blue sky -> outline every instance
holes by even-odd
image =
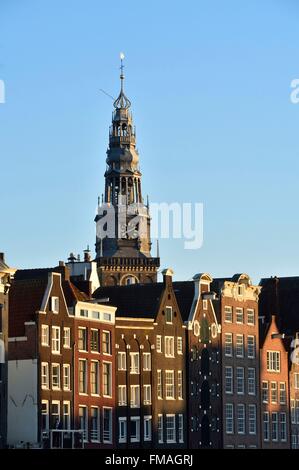
[[[299,106],[290,102],[290,82],[299,76],[298,46],[299,8],[295,0],[272,0],[241,2],[237,0],[139,1],[59,0],[0,0],[0,78],[6,85],[6,104],[0,104],[1,214],[0,247],[10,264],[20,268],[53,266],[71,252],[80,253],[88,243],[93,247],[95,236],[94,218],[97,196],[103,192],[106,150],[113,101],[100,92],[100,87],[115,97],[119,89],[119,51],[125,51],[126,91],[132,103],[143,175],[143,192],[156,202],[204,202],[204,244],[198,251],[184,250],[183,240],[160,241],[161,267],[172,266],[176,279],[190,279],[196,272],[208,271],[214,276],[231,275],[236,272],[248,272],[256,282],[261,276],[299,274],[298,242],[299,238],[298,198],[299,143],[298,134]]]

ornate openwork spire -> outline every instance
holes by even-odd
[[[123,61],[124,57],[125,57],[123,53],[120,53],[121,66],[120,67],[121,72],[120,76],[121,84],[121,89],[120,93],[118,97],[114,102],[114,107],[117,109],[127,109],[131,106],[131,102],[130,101],[126,96],[124,92],[124,78],[125,78],[123,69],[124,69]]]

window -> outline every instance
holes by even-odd
[[[175,443],[176,441],[176,432],[175,419],[175,415],[173,414],[167,414],[166,417],[166,439],[167,443]]]
[[[236,308],[236,323],[241,324],[245,323],[244,322],[243,308]]]
[[[49,387],[49,364],[44,362],[42,362],[41,365],[41,388],[44,389],[48,389]]]
[[[78,331],[78,349],[81,351],[87,351],[87,329],[85,328],[79,328]]]
[[[233,423],[234,418],[233,415],[233,404],[226,404],[225,407],[225,414],[226,430],[226,434],[233,434],[234,430]]]
[[[255,337],[253,336],[248,336],[247,339],[247,352],[248,358],[255,358]]]
[[[130,441],[133,442],[140,442],[140,417],[131,417],[131,430]]]
[[[70,340],[71,342],[70,335],[70,329],[69,327],[65,327],[63,331],[63,347],[65,348],[69,348],[71,347]]]
[[[158,443],[163,443],[163,416],[164,415],[160,414],[158,416]]]
[[[157,370],[157,397],[158,399],[162,399],[163,398],[162,381],[162,372],[161,370]]]
[[[280,440],[282,441],[286,441],[286,414],[285,412],[281,412],[280,415]]]
[[[93,319],[100,319],[100,312],[96,311],[92,311],[91,315]]]
[[[237,390],[237,394],[244,394],[245,388],[244,371],[244,367],[237,367],[236,370],[236,374]]]
[[[48,430],[49,428],[49,402],[46,400],[42,400],[41,407],[41,427],[44,432]]]
[[[179,370],[177,372],[177,398],[179,399],[183,399],[183,371]]]
[[[238,285],[238,296],[242,296],[243,294],[243,287],[245,286],[241,285]]]
[[[133,408],[139,408],[140,406],[140,386],[138,385],[131,385],[130,388],[130,407]]]
[[[143,353],[143,370],[146,371],[150,371],[151,369],[151,353]]]
[[[247,309],[247,324],[253,326],[255,325],[255,321],[254,310],[252,309]]]
[[[224,309],[224,315],[225,319],[224,321],[228,323],[232,323],[233,318],[232,311],[232,307],[230,306],[225,306]]]
[[[98,353],[100,352],[100,345],[99,334],[99,330],[95,329],[92,329],[91,332],[91,337],[90,342],[91,352]]]
[[[272,412],[272,441],[277,441],[278,439],[278,413],[276,412]]]
[[[109,331],[103,331],[102,336],[102,342],[103,354],[111,355],[111,332]]]
[[[109,397],[112,395],[112,365],[111,363],[103,362],[103,395]]]
[[[90,435],[91,441],[95,442],[99,442],[100,438],[100,416],[98,407],[91,407],[91,411],[90,424],[91,428],[90,431]]]
[[[41,342],[42,346],[49,346],[49,329],[48,325],[42,325],[41,328]]]
[[[80,316],[83,317],[88,317],[88,310],[84,309],[81,309],[80,312]]]
[[[255,395],[256,393],[256,379],[255,368],[248,368],[248,394],[251,395]]]
[[[165,336],[165,357],[174,357],[174,337]]]
[[[294,373],[294,387],[295,389],[299,389],[299,373]]]
[[[295,404],[296,404],[295,408],[296,424],[299,424],[299,400],[296,399]]]
[[[227,356],[231,357],[232,355],[232,334],[230,333],[226,333],[225,336],[225,344],[224,348],[225,352],[225,356]]]
[[[203,310],[207,310],[208,308],[208,302],[205,298],[203,301]]]
[[[60,365],[58,364],[52,364],[52,389],[60,389]]]
[[[184,441],[184,429],[183,414],[179,414],[178,417],[178,437],[179,443],[183,443]]]
[[[179,354],[183,354],[183,341],[182,337],[177,337],[177,353]]]
[[[262,384],[262,402],[264,403],[268,403],[269,399],[269,390],[268,383],[267,381],[263,381]]]
[[[138,374],[140,373],[139,358],[139,353],[137,352],[130,352],[130,373],[133,374]]]
[[[277,403],[277,382],[271,382],[271,403]]]
[[[252,404],[251,403],[248,407],[249,412],[248,413],[248,428],[249,434],[256,434],[256,405]]]
[[[143,400],[144,405],[150,405],[151,403],[151,385],[147,384],[143,386],[144,394],[144,402]]]
[[[226,366],[225,369],[225,393],[229,394],[233,393],[233,368],[230,366]]]
[[[88,437],[88,422],[87,407],[85,406],[79,406],[79,428],[82,432],[83,430],[83,437],[84,441],[87,441]]]
[[[172,307],[170,306],[166,306],[166,323],[172,323],[173,321],[173,316]]]
[[[286,386],[285,382],[280,382],[279,387],[279,398],[280,404],[286,404]]]
[[[119,420],[119,441],[120,443],[124,443],[127,442],[127,418],[125,417],[120,417]]]
[[[264,441],[269,441],[270,439],[270,435],[269,418],[269,412],[264,412],[263,415],[263,437]]]
[[[87,364],[86,360],[79,360],[79,393],[87,393]]]
[[[92,361],[90,364],[90,380],[91,394],[94,395],[98,395],[99,393],[100,388],[99,383],[99,362],[97,361]]]
[[[103,442],[106,443],[111,443],[112,441],[112,408],[103,407]]]
[[[111,322],[112,320],[112,315],[109,313],[104,312],[103,315],[103,319],[104,321],[108,321]]]
[[[166,371],[165,370],[166,381],[166,385],[165,389],[166,393],[166,399],[175,399],[174,386],[174,371],[168,371],[170,370]]]
[[[71,428],[70,411],[70,402],[68,401],[64,401],[63,404],[63,429],[67,429],[67,430]]]
[[[144,416],[144,441],[151,441],[152,439],[152,417],[150,416]]]
[[[244,336],[242,335],[236,335],[236,357],[239,357],[243,358],[244,356]]]
[[[57,429],[60,423],[60,402],[58,401],[52,401],[51,406],[51,429]]]
[[[126,369],[126,352],[118,352],[118,370],[122,370],[125,371]]]
[[[240,434],[244,434],[245,432],[245,405],[243,404],[238,404],[237,407],[237,433]]]
[[[295,400],[293,399],[290,400],[291,414],[291,422],[292,424],[296,424],[296,420],[295,407]]]
[[[157,335],[156,338],[156,349],[157,353],[161,353],[162,351],[162,339],[161,335]]]
[[[121,406],[126,406],[127,404],[127,392],[126,385],[119,385],[118,388],[118,405]]]
[[[61,353],[60,352],[60,327],[52,326],[52,353],[57,354]]]
[[[59,312],[59,298],[57,297],[52,296],[50,299],[50,311],[53,313],[58,314]]]
[[[267,351],[267,371],[274,372],[280,372],[280,352],[278,351]]]
[[[70,374],[70,365],[68,364],[64,364],[63,367],[63,389],[68,391],[69,390],[70,390],[71,379]]]

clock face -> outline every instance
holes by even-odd
[[[193,328],[193,332],[196,337],[198,337],[200,334],[200,326],[198,321],[196,321],[198,320],[194,321]]]

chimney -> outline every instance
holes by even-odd
[[[163,282],[165,286],[173,285],[172,284],[172,278],[174,273],[172,269],[171,268],[167,268],[162,271],[163,278]]]
[[[4,264],[5,260],[5,256],[3,252],[0,252],[0,262],[1,260]]]
[[[88,245],[86,250],[84,250],[84,262],[90,262],[91,260],[91,253]]]

